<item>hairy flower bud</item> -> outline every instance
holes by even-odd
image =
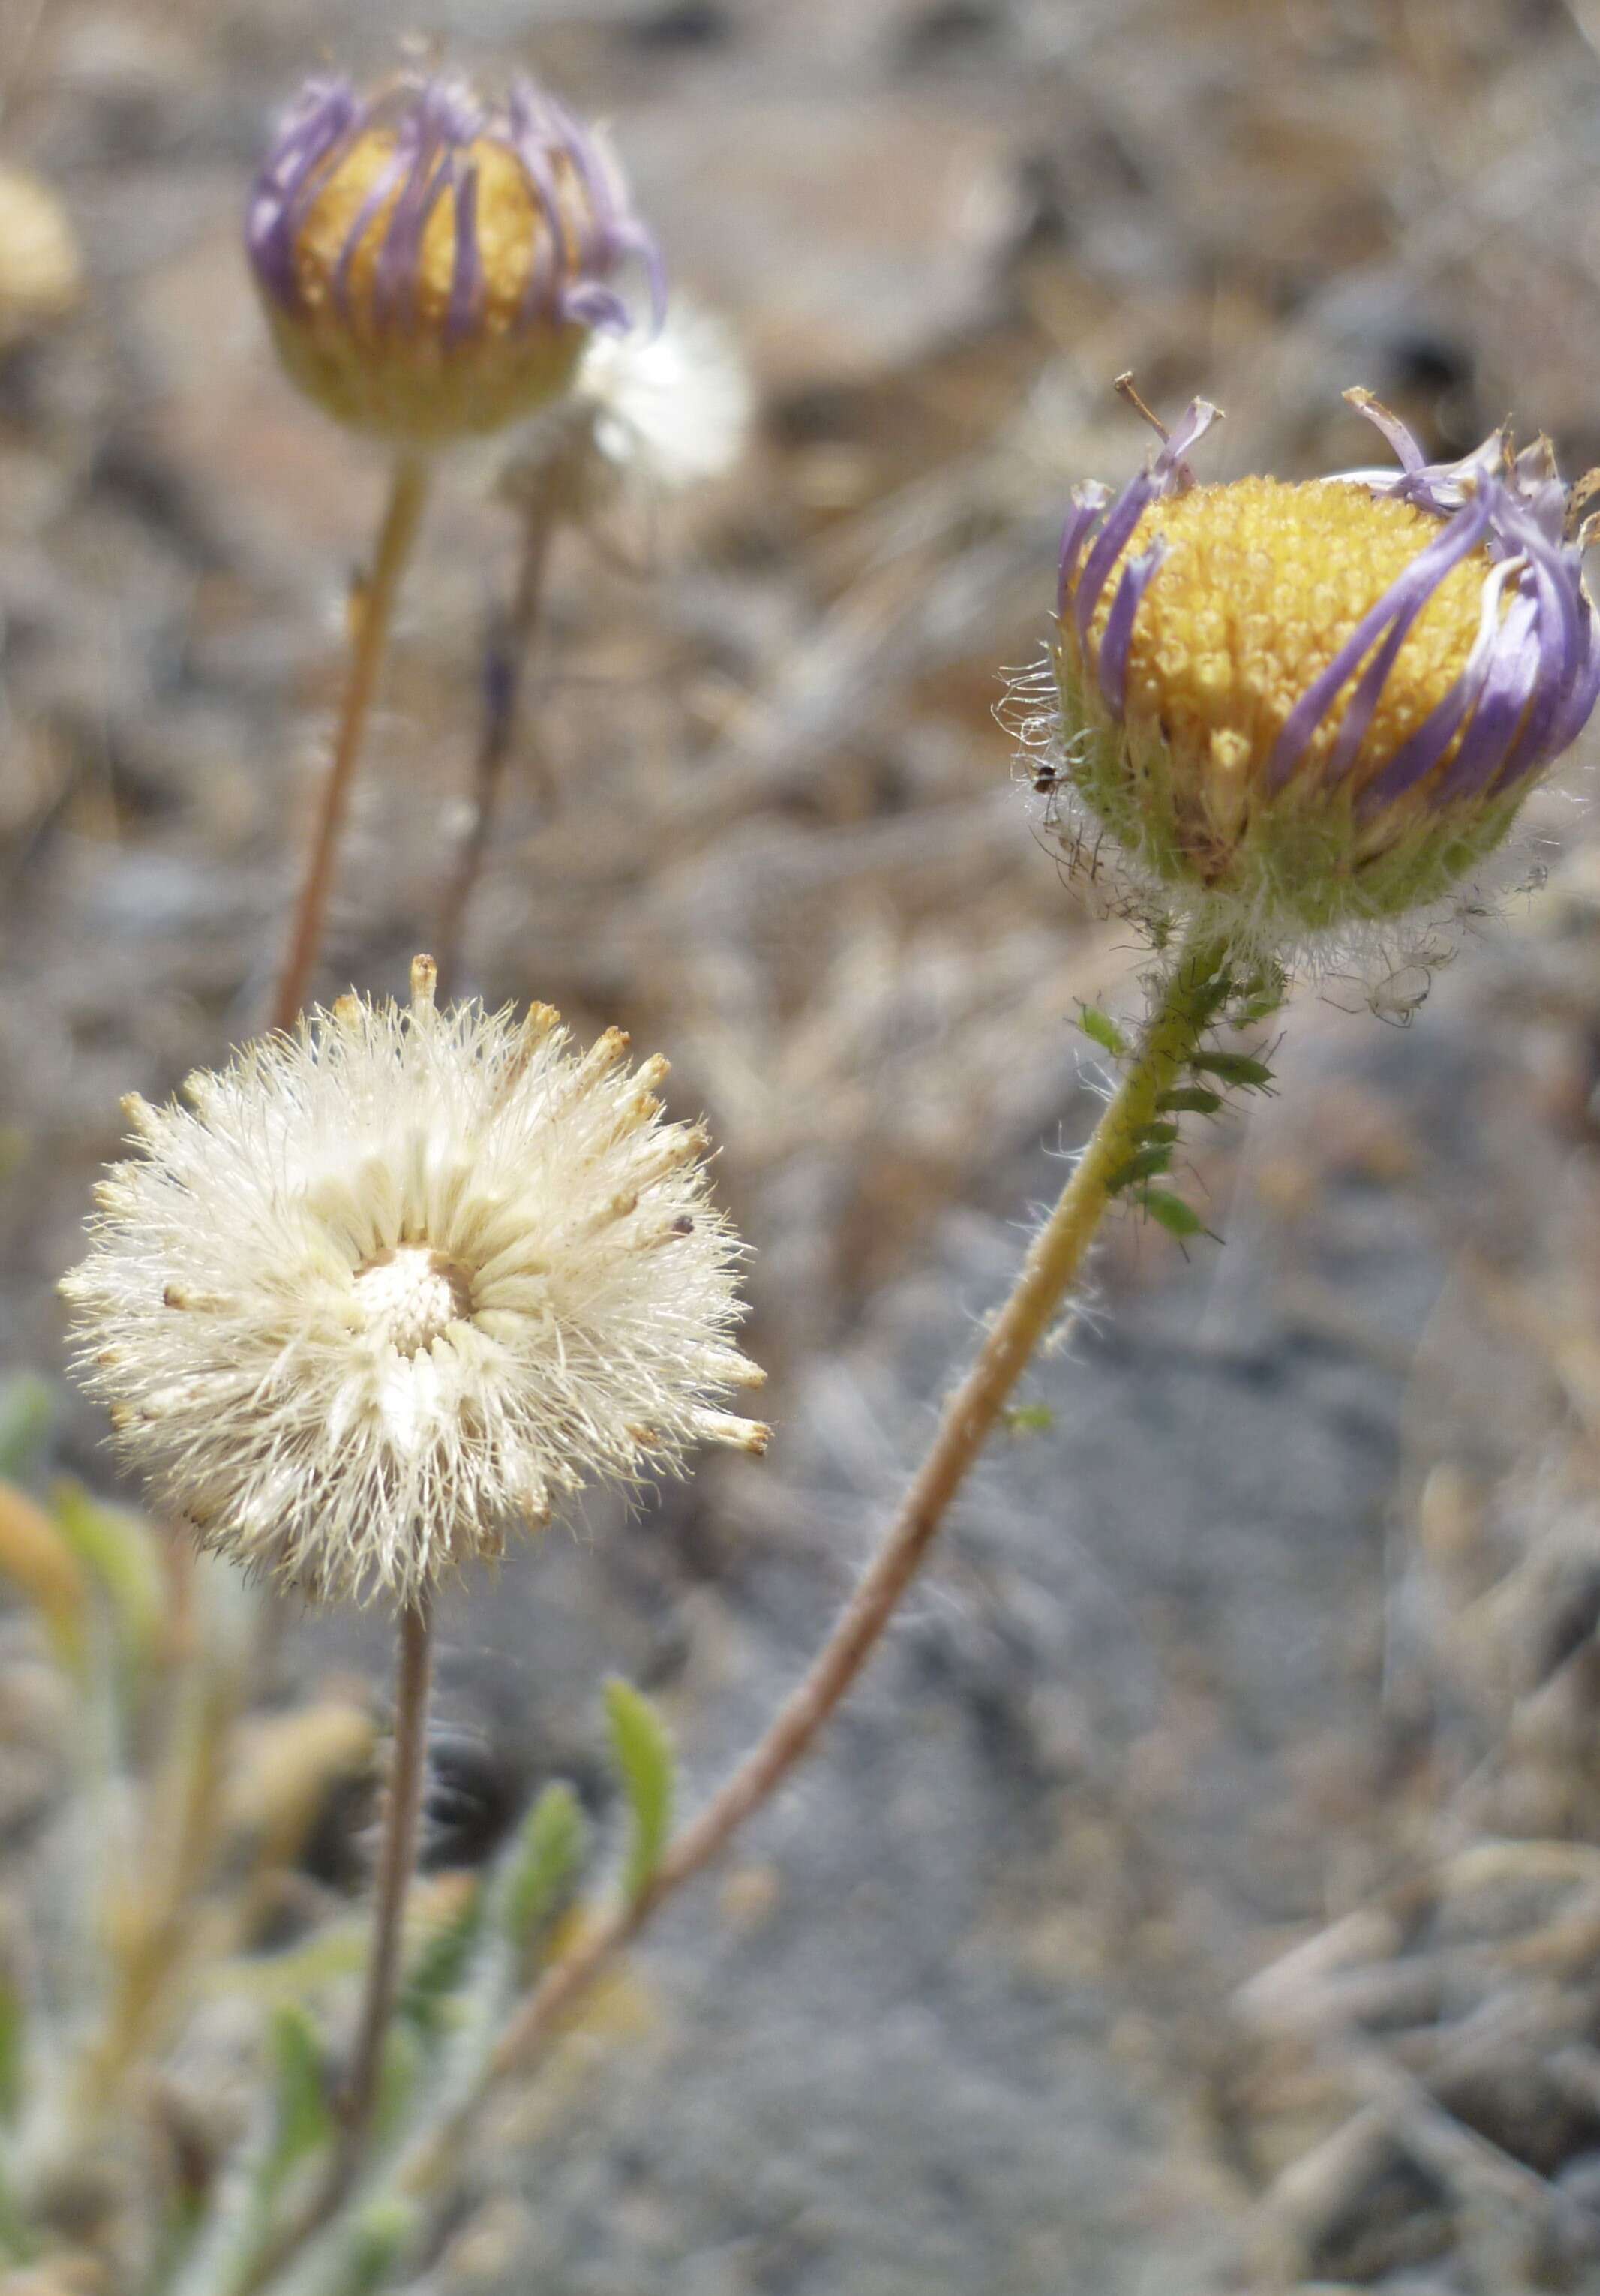
[[[1098,484],[1078,487],[1063,541],[1053,669],[1061,707],[1059,774],[1160,897],[1238,938],[1277,946],[1362,921],[1387,919],[1449,894],[1505,837],[1530,787],[1584,727],[1600,689],[1595,616],[1547,440],[1517,454],[1504,432],[1455,465],[1428,465],[1408,430],[1363,392],[1350,397],[1390,438],[1404,467],[1293,484],[1260,477],[1199,486],[1185,461],[1218,412],[1196,401],[1147,469],[1114,498]]]
[[[293,380],[338,420],[403,444],[422,445],[494,430],[536,410],[566,389],[593,329],[626,327],[629,313],[611,280],[629,255],[644,262],[657,316],[663,296],[659,259],[650,236],[630,212],[620,176],[600,138],[524,77],[513,81],[504,106],[487,107],[456,79],[404,73],[363,101],[342,78],[308,84],[282,121],[256,184],[246,229],[249,258],[281,357]]]

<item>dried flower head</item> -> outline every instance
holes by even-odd
[[[398,441],[424,444],[493,430],[526,415],[565,390],[594,330],[626,328],[629,314],[612,278],[630,255],[644,262],[658,316],[664,288],[655,242],[630,211],[621,176],[602,139],[524,77],[513,80],[504,106],[486,106],[462,81],[406,72],[363,101],[343,78],[311,81],[283,119],[257,182],[248,218],[247,248],[280,354],[293,380],[340,421]]]
[[[1363,391],[1348,394],[1394,445],[1403,468],[1294,484],[1261,477],[1202,487],[1184,460],[1218,414],[1196,401],[1147,469],[1114,498],[1098,484],[1075,488],[1062,547],[1054,673],[1060,705],[1058,751],[1046,774],[1069,784],[1161,904],[1190,912],[1237,939],[1278,948],[1333,928],[1392,917],[1449,894],[1504,839],[1530,787],[1584,727],[1600,692],[1600,644],[1549,442],[1517,452],[1505,431],[1456,464],[1430,466],[1406,427]]]
[[[89,1258],[66,1279],[86,1384],[109,1401],[124,1448],[210,1547],[319,1595],[388,1592],[404,1603],[453,1564],[498,1550],[509,1518],[543,1523],[557,1502],[598,1474],[632,1480],[707,1439],[759,1451],[767,1431],[717,1407],[723,1392],[762,1377],[731,1345],[739,1244],[707,1194],[703,1132],[662,1119],[659,1057],[629,1072],[624,1036],[611,1029],[579,1057],[548,1006],[488,1015],[476,1003],[437,1013],[431,959],[416,960],[410,1010],[346,997],[290,1036],[265,1037],[184,1086],[190,1107],[125,1104],[141,1152],[102,1181]]]

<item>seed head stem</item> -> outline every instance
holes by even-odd
[[[423,456],[402,452],[394,463],[388,496],[371,568],[354,603],[351,649],[334,748],[322,790],[320,810],[299,890],[272,1006],[270,1024],[275,1030],[290,1029],[305,1005],[322,944],[339,836],[392,623],[398,588],[415,542],[428,492],[429,468]]]
[[[514,747],[527,671],[542,611],[551,545],[558,521],[549,498],[531,506],[526,513],[516,587],[509,609],[492,635],[486,662],[483,710],[474,776],[471,818],[457,853],[441,906],[434,943],[443,994],[455,994],[467,914],[488,852],[506,769]]]
[[[360,2166],[378,2095],[384,2044],[393,2010],[400,1964],[404,1910],[416,1862],[426,1759],[426,1738],[432,1669],[431,1595],[426,1593],[400,1614],[393,1760],[382,1832],[365,1988],[348,2075],[339,2104],[343,2125],[331,2181],[340,2194],[348,2189]]]

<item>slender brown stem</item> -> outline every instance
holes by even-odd
[[[376,1879],[371,1939],[362,2006],[347,2076],[337,2102],[341,2125],[328,2168],[301,2208],[223,2281],[218,2296],[256,2296],[343,2207],[361,2177],[379,2094],[384,2047],[397,1988],[405,1901],[415,1868],[426,1763],[426,1739],[432,1669],[432,1599],[426,1592],[399,1618],[393,1757]]]
[[[305,1005],[322,940],[339,835],[393,619],[398,588],[415,541],[428,491],[429,466],[423,459],[403,452],[394,464],[388,502],[371,570],[354,602],[351,651],[333,751],[322,789],[320,811],[302,878],[273,1001],[270,1025],[275,1029],[290,1028]]]
[[[1215,984],[1229,958],[1225,945],[1197,942],[1180,950],[1162,986],[1148,1023],[1123,1078],[1044,1227],[1037,1234],[1010,1297],[988,1328],[974,1363],[943,1409],[932,1447],[842,1615],[810,1669],[756,1744],[694,1820],[676,1837],[645,1890],[601,1917],[549,1969],[508,2027],[491,2060],[487,2081],[528,2070],[548,2046],[567,2010],[665,1900],[716,1857],[745,1820],[768,1800],[817,1737],[879,1640],[1025,1365],[1056,1319],[1114,1193],[1117,1175],[1137,1152],[1162,1095],[1180,1077],[1216,1007]],[[460,2145],[482,2095],[481,2089],[417,2148],[406,2180],[414,2191],[430,2188]]]
[[[467,914],[487,855],[506,770],[513,749],[527,667],[538,626],[551,543],[557,522],[552,506],[541,502],[527,507],[517,582],[510,605],[493,632],[486,660],[483,714],[475,767],[471,819],[460,847],[442,904],[433,944],[442,994],[455,991]]]
[[[393,1759],[376,1881],[371,1940],[363,1997],[348,2073],[339,2102],[342,2125],[335,2177],[340,2197],[358,2170],[377,2098],[384,2046],[394,2005],[399,1972],[404,1906],[415,1866],[426,1767],[426,1738],[432,1667],[431,1597],[426,1593],[400,1615]]]

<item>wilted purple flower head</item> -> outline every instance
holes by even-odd
[[[1185,461],[1219,412],[1196,400],[1145,470],[1115,497],[1095,483],[1076,488],[1062,546],[1054,668],[1065,722],[1058,770],[1140,872],[1227,933],[1280,943],[1363,918],[1386,918],[1444,894],[1503,839],[1528,789],[1580,734],[1600,695],[1600,643],[1550,446],[1544,439],[1519,453],[1502,431],[1457,463],[1430,465],[1405,425],[1362,391],[1348,395],[1393,445],[1403,468],[1293,484],[1260,477],[1202,487]]]
[[[592,330],[626,328],[630,314],[614,279],[630,257],[642,263],[657,318],[664,293],[660,260],[652,238],[630,211],[624,181],[602,140],[524,77],[513,81],[504,105],[487,106],[461,81],[407,71],[363,99],[342,78],[310,81],[283,119],[254,188],[246,229],[249,257],[280,352],[293,379],[340,420],[387,437],[422,444],[494,430],[530,412],[564,390]]]

